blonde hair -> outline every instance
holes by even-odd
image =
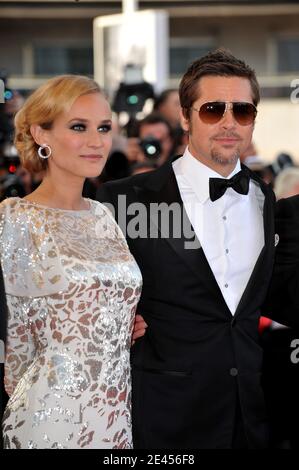
[[[33,173],[46,170],[47,166],[47,160],[41,159],[38,155],[38,145],[33,138],[30,131],[30,126],[34,124],[38,124],[44,129],[51,129],[54,121],[61,113],[68,112],[77,98],[84,95],[94,93],[102,93],[99,85],[93,80],[85,76],[73,75],[61,75],[50,79],[37,89],[33,93],[25,102],[23,106],[15,116],[15,144],[23,167]]]

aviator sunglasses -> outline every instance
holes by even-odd
[[[253,104],[246,102],[224,102],[216,101],[214,102],[209,102],[202,104],[199,109],[192,107],[194,111],[198,112],[200,118],[204,123],[209,124],[215,124],[220,121],[228,110],[232,110],[234,118],[237,123],[243,126],[253,124],[257,113],[257,109]]]

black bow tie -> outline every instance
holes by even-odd
[[[242,170],[229,179],[217,178],[209,178],[209,184],[210,198],[212,202],[222,197],[225,192],[227,188],[231,187],[237,192],[244,195],[248,194],[249,188],[249,181],[250,179],[248,174],[243,170]]]

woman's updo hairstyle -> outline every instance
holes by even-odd
[[[30,128],[31,124],[38,124],[44,129],[51,129],[54,121],[61,113],[68,112],[75,101],[81,96],[93,93],[102,93],[99,85],[93,80],[85,76],[73,75],[60,75],[49,80],[32,93],[18,112],[15,117],[15,144],[23,167],[33,173],[44,171],[47,167],[47,160],[39,157],[37,152],[39,147],[31,135]]]

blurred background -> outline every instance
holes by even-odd
[[[250,165],[261,166],[275,161],[279,155],[283,154],[273,172],[277,173],[283,165],[299,162],[299,107],[297,102],[299,98],[299,2],[295,0],[234,0],[142,1],[126,0],[122,1],[86,0],[49,1],[35,0],[0,0],[0,77],[6,81],[6,103],[1,112],[1,133],[5,146],[4,153],[13,156],[14,149],[10,146],[12,134],[11,126],[3,114],[8,115],[8,121],[22,103],[22,99],[46,79],[54,75],[66,73],[76,73],[94,76],[105,89],[117,113],[116,126],[121,126],[115,131],[126,137],[123,128],[129,119],[123,112],[131,118],[141,118],[152,112],[153,102],[143,107],[146,98],[153,99],[165,89],[177,89],[180,78],[190,63],[210,50],[222,46],[247,62],[256,70],[261,87],[262,95],[254,136],[254,144],[246,156]],[[126,143],[123,139],[119,139],[117,150],[124,150]],[[129,122],[129,133],[138,135],[139,131],[132,129]],[[138,162],[129,150],[130,161]],[[175,93],[169,106],[175,106]],[[129,16],[138,10],[138,16]],[[7,166],[12,168],[12,159]],[[171,119],[166,110],[166,118]]]
[[[148,1],[126,0],[121,1],[87,0],[44,1],[40,0],[0,0],[0,78],[6,83],[5,103],[0,104],[0,198],[16,193],[20,195],[30,192],[38,183],[38,177],[34,179],[18,166],[18,159],[13,144],[13,117],[25,97],[40,84],[53,75],[71,73],[93,76],[106,91],[114,110],[114,143],[110,161],[102,180],[119,178],[134,173],[154,169],[172,154],[182,152],[186,141],[178,122],[178,103],[177,88],[182,75],[193,60],[220,46],[228,48],[234,55],[243,59],[256,70],[262,93],[252,145],[242,158],[249,166],[260,173],[266,181],[274,185],[274,178],[284,169],[299,164],[299,0],[229,0]],[[87,195],[93,195],[100,181],[87,182]],[[139,122],[152,113],[156,121],[160,116],[163,122]]]

